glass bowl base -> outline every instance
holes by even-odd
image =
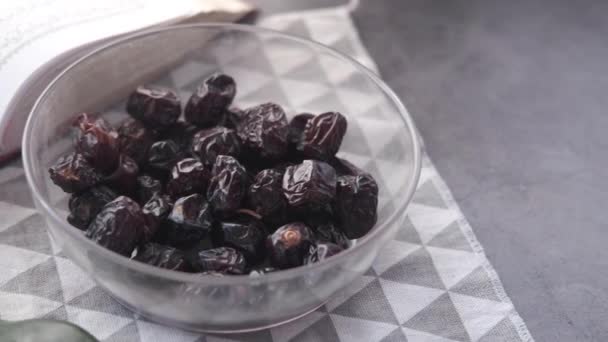
[[[138,316],[142,317],[152,322],[161,324],[169,327],[173,327],[196,333],[227,334],[231,334],[250,333],[272,328],[292,322],[301,318],[315,311],[327,303],[327,301],[306,310],[302,313],[297,314],[279,321],[240,329],[232,329],[228,327],[224,328],[219,326],[210,325],[206,327],[203,323],[199,324],[185,324],[181,322],[171,320],[161,317],[143,312],[132,306],[106,291],[110,296],[120,304]]]

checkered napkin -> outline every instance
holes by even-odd
[[[243,335],[200,335],[158,325],[137,317],[114,301],[55,246],[46,231],[43,219],[36,212],[28,190],[21,164],[16,162],[0,170],[0,304],[0,319],[9,320],[43,317],[70,321],[84,328],[103,341],[325,341],[532,341],[532,337],[504,291],[496,274],[445,184],[425,154],[421,178],[413,201],[408,210],[408,219],[395,238],[382,251],[369,271],[331,299],[324,307],[294,322],[268,330]],[[339,8],[272,17],[264,21],[262,25],[319,41],[356,58],[374,70],[375,65],[362,46],[347,11]],[[297,79],[297,68],[310,66],[295,65],[284,71],[286,79],[291,74]]]

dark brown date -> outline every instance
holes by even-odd
[[[176,122],[181,113],[181,106],[179,97],[174,91],[165,88],[148,86],[140,86],[128,97],[126,109],[131,116],[141,121],[145,124],[154,129],[161,130],[168,128],[172,124]]]
[[[263,223],[258,219],[250,215],[243,214],[239,214],[220,222],[219,222],[215,236],[216,243],[221,246],[226,246],[234,248],[242,253],[249,264],[256,264],[264,259],[265,253],[264,243],[266,238],[266,229]]]
[[[121,124],[118,129],[118,136],[120,152],[125,155],[129,156],[139,164],[143,163],[146,159],[148,150],[153,141],[153,133],[148,129],[138,120],[131,118]]]
[[[190,147],[194,134],[199,131],[199,128],[186,122],[181,121],[177,121],[164,130],[158,134],[160,140],[170,140],[175,142],[184,153],[187,153]]]
[[[134,260],[149,264],[154,266],[171,270],[186,272],[190,272],[191,268],[185,257],[183,252],[175,248],[154,243],[148,243],[138,248],[137,254],[134,258]]]
[[[212,177],[207,192],[207,198],[216,213],[220,215],[226,215],[240,208],[247,191],[248,183],[248,176],[244,167],[235,159],[229,156],[220,155],[216,159],[211,175]]]
[[[245,110],[245,116],[237,129],[237,133],[246,151],[249,158],[260,158],[268,160],[277,160],[284,156],[287,150],[288,121],[284,111],[280,106],[272,103],[267,103]]]
[[[108,176],[104,179],[105,183],[119,193],[131,196],[136,193],[137,185],[137,179],[139,171],[138,164],[132,159],[126,155],[120,155],[120,156],[117,168]]]
[[[240,153],[240,143],[234,130],[223,127],[215,127],[197,132],[192,139],[191,149],[193,154],[202,162],[206,165],[213,166],[218,155],[227,155],[235,157],[238,157]]]
[[[79,193],[70,195],[69,206],[70,213],[66,220],[75,227],[82,230],[86,230],[89,224],[107,203],[119,196],[111,189],[105,186],[96,186]]]
[[[81,113],[75,120],[73,124],[77,132],[74,144],[76,152],[80,153],[96,168],[102,171],[110,171],[114,169],[118,161],[119,153],[118,133],[102,118],[95,118],[91,115],[86,113]]]
[[[168,244],[177,247],[189,247],[196,244],[210,233],[213,226],[213,218],[209,204],[201,194],[194,194],[178,199],[174,204],[172,210],[167,219],[166,235]]]
[[[176,164],[172,169],[170,177],[167,183],[167,192],[173,199],[196,193],[205,193],[210,179],[210,174],[209,172],[200,161],[192,158],[186,158],[176,163]]]
[[[332,243],[337,245],[343,249],[347,249],[349,247],[349,243],[348,239],[345,234],[334,225],[330,223],[326,223],[315,227],[314,230],[317,241],[321,243]]]
[[[283,191],[286,198],[290,205],[294,207],[309,207],[322,206],[329,203],[334,199],[336,191],[336,174],[334,169],[328,164],[324,162],[312,160],[306,160],[298,165],[287,167],[283,180]]]
[[[264,218],[264,220],[274,225],[283,223],[287,214],[287,201],[283,193],[282,185],[283,177],[283,173],[275,169],[268,169],[260,172],[256,175],[251,186],[249,187],[248,198],[249,204],[251,208]]]
[[[236,94],[236,83],[230,76],[222,74],[214,74],[203,82],[191,96],[185,108],[185,117],[187,121],[201,127],[207,127],[219,124],[223,120],[224,112],[232,102]]]
[[[159,180],[148,175],[144,174],[136,178],[137,194],[137,198],[139,203],[143,205],[147,202],[156,194],[161,194],[163,191],[163,184]]]
[[[295,267],[303,265],[310,248],[314,245],[313,234],[309,227],[299,222],[295,222],[283,226],[277,229],[273,234],[269,235],[266,241],[266,245],[270,258],[271,263],[275,268],[283,269]]]
[[[349,239],[356,239],[363,236],[372,229],[377,220],[378,187],[374,179],[369,175],[364,174],[357,176],[342,176],[338,178],[336,200],[334,204],[334,211],[337,219],[343,231]]]
[[[289,145],[290,143],[291,150],[295,150],[297,146],[302,140],[303,134],[307,123],[310,119],[314,118],[314,115],[309,113],[302,113],[293,117],[289,123],[288,139]]]
[[[130,257],[137,244],[141,240],[143,233],[144,220],[140,206],[136,202],[125,196],[121,196],[106,204],[90,224],[85,234],[90,239],[100,245],[117,253]]]
[[[305,259],[305,264],[310,264],[322,261],[339,253],[344,249],[339,246],[332,243],[320,243],[315,246],[311,247],[308,254]]]
[[[145,242],[151,241],[159,230],[163,222],[172,211],[173,204],[168,196],[157,193],[152,196],[145,204],[142,208],[142,212],[145,223],[143,237],[142,237]]]
[[[347,129],[347,122],[345,117],[341,114],[337,112],[328,112],[316,116],[307,121],[298,149],[307,157],[324,160],[329,160],[337,153],[339,149]]]
[[[163,140],[153,143],[151,146],[148,153],[148,158],[147,165],[153,173],[154,172],[160,176],[166,176],[178,160],[182,159],[182,152],[178,144],[171,140]]]
[[[247,267],[246,260],[241,252],[229,247],[220,247],[218,248],[210,249],[198,251],[191,260],[191,263],[195,270],[199,272],[216,272],[222,274],[232,274],[237,275],[246,273]]]
[[[70,193],[79,192],[95,185],[101,181],[102,176],[85,158],[81,153],[72,153],[70,154],[59,158],[55,164],[48,169],[51,180],[65,192]]]

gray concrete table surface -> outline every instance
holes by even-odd
[[[608,159],[608,2],[600,0],[515,0],[505,1],[483,0],[364,0],[355,15],[360,34],[386,80],[404,100],[425,140],[430,155],[449,186],[502,280],[507,291],[537,341],[608,341],[608,183],[605,177]]]
[[[353,16],[364,43],[378,64],[385,79],[403,99],[418,125],[430,155],[449,186],[500,276],[507,291],[537,341],[608,341],[608,183],[604,177],[608,162],[608,3],[601,0],[449,0],[363,0]],[[316,0],[311,2],[255,0],[262,8],[272,12],[334,4],[340,1]]]

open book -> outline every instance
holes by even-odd
[[[237,21],[253,11],[251,6],[239,0],[114,0],[92,1],[70,0],[22,0],[18,1],[0,1],[0,161],[8,158],[20,150],[22,132],[28,115],[37,98],[52,79],[64,68],[94,47],[119,35],[161,25],[200,22]]]

